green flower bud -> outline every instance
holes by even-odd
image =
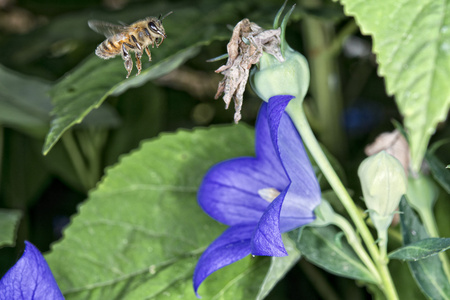
[[[316,219],[309,225],[318,226],[326,226],[330,224],[334,224],[337,215],[334,211],[332,207],[327,200],[323,199],[322,199],[320,203],[314,210],[315,216],[316,214]]]
[[[439,237],[439,234],[434,215],[433,211],[435,203],[439,195],[439,190],[437,186],[433,180],[428,176],[422,174],[418,174],[417,178],[409,178],[408,190],[406,196],[407,200],[411,207],[413,207],[420,216],[422,222],[430,237]]]
[[[439,191],[436,185],[432,179],[424,175],[419,174],[417,178],[410,178],[409,181],[407,196],[408,203],[417,211],[426,210],[432,210],[437,199]]]
[[[281,62],[272,55],[265,53],[262,56],[259,63],[258,69],[253,72],[252,81],[251,81],[253,90],[255,91],[260,98],[267,102],[272,96],[279,95],[291,95],[302,101],[308,89],[310,80],[310,76],[308,64],[304,56],[292,49],[287,45],[284,55],[284,61]]]
[[[372,220],[378,230],[386,230],[392,220],[394,212],[398,206],[402,196],[406,193],[408,182],[403,167],[399,161],[385,151],[382,151],[365,159],[358,168],[358,173],[361,183],[364,200],[369,211]]]

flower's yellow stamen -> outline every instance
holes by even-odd
[[[262,198],[270,203],[277,198],[280,194],[280,193],[277,189],[273,188],[264,188],[259,190],[258,189],[258,193],[261,197]]]

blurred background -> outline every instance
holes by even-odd
[[[268,29],[283,1],[181,1],[92,0],[0,0],[0,210],[15,210],[21,217],[17,229],[16,246],[0,248],[0,277],[10,268],[22,253],[24,240],[32,241],[42,252],[48,251],[51,243],[61,238],[61,232],[76,212],[78,204],[85,200],[89,191],[99,182],[107,167],[115,164],[121,155],[135,149],[142,140],[155,137],[160,133],[216,124],[229,124],[233,122],[234,109],[225,110],[223,100],[214,98],[219,81],[224,77],[213,72],[226,61],[206,62],[225,53],[227,41],[235,24],[245,17]],[[356,171],[359,163],[364,157],[364,146],[372,142],[380,132],[394,130],[392,120],[401,121],[393,98],[386,95],[383,79],[377,75],[376,57],[371,53],[371,38],[361,35],[353,19],[345,16],[339,4],[325,0],[288,1],[288,8],[295,3],[296,7],[288,26],[286,39],[292,48],[304,53],[311,66],[311,87],[305,103],[312,126],[323,145],[337,158],[347,179],[346,183],[356,196],[360,195]],[[207,41],[198,54],[174,71],[141,86],[129,89],[119,95],[109,96],[98,110],[72,129],[45,157],[41,152],[46,135],[50,127],[52,105],[49,90],[94,54],[95,49],[105,38],[92,31],[86,23],[91,19],[130,23],[150,15],[156,16],[174,11],[164,22],[168,38],[159,48],[152,51],[154,61],[164,56],[165,45],[174,36],[183,37],[184,32],[188,35],[190,24],[177,24],[177,10],[190,11],[206,24],[200,34]],[[285,295],[287,299],[295,299],[299,289],[320,300],[320,290],[330,284],[346,299],[363,299],[369,296],[352,281],[331,275],[302,260],[299,268],[294,268],[272,294]],[[248,87],[245,94],[241,122],[253,125],[261,102]],[[442,161],[450,161],[449,147],[444,145],[436,152]],[[442,124],[432,141],[450,136],[449,129]],[[178,43],[179,47],[188,47],[193,41],[188,37]],[[77,171],[77,161],[83,161],[87,168],[84,172]],[[450,236],[449,227],[442,226],[442,236]],[[143,70],[151,65],[143,56]],[[213,19],[209,19],[211,10],[216,12]],[[35,97],[38,92],[49,97]],[[121,58],[116,56],[117,63],[122,64]]]

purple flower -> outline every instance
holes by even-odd
[[[208,247],[199,260],[194,273],[193,282],[196,295],[199,286],[210,274],[223,267],[239,260],[250,254],[265,256],[287,256],[280,233],[289,231],[313,221],[315,217],[313,211],[320,202],[320,188],[300,137],[289,116],[284,111],[292,96],[272,96],[268,103],[262,104],[256,125],[256,157],[245,157],[229,160],[215,165],[206,175],[199,189],[198,201],[203,210],[216,220],[230,227]]]
[[[58,286],[46,261],[37,248],[29,242],[25,241],[26,246],[23,255],[17,262],[3,277],[0,281],[0,299],[64,299],[64,298]]]

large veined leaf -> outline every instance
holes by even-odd
[[[46,258],[66,299],[177,299],[196,299],[192,286],[192,276],[195,265],[202,252],[226,227],[213,220],[200,209],[196,200],[196,191],[205,173],[213,164],[235,156],[253,155],[253,129],[240,125],[190,131],[181,131],[144,142],[139,149],[121,159],[117,165],[108,170],[103,180],[91,194],[65,231],[63,240],[54,245],[52,251]],[[254,298],[268,268],[269,259],[254,259],[249,256],[238,263],[222,269],[211,276],[201,286],[199,292],[205,299],[247,299]]]
[[[402,0],[398,1],[384,0],[341,0],[347,14],[355,17],[363,33],[373,35],[373,50],[376,54],[379,65],[379,74],[385,77],[388,93],[395,96],[396,101],[401,113],[404,117],[404,124],[407,129],[410,143],[413,169],[417,171],[421,164],[430,138],[439,122],[445,120],[450,104],[450,86],[447,81],[450,76],[450,4],[448,0]]]

